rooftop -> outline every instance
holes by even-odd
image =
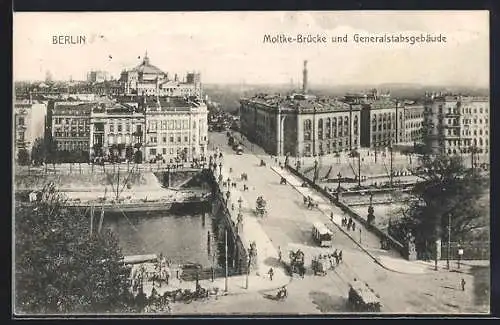
[[[337,110],[342,111],[350,109],[350,105],[344,101],[331,97],[317,97],[308,95],[294,94],[285,96],[280,94],[274,95],[262,94],[258,94],[250,98],[243,98],[242,101],[252,102],[277,111],[278,108],[285,110],[315,110],[319,111],[326,110]]]
[[[132,71],[145,74],[152,74],[163,75],[165,74],[162,70],[155,66],[151,64],[150,63],[149,58],[146,53],[144,58],[143,61],[139,65],[129,71]]]

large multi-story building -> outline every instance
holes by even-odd
[[[277,96],[260,95],[247,99],[242,99],[240,111],[241,131],[252,141],[258,144],[270,153],[278,155],[288,154],[292,156],[312,156],[329,154],[356,149],[360,146],[360,106],[356,104],[349,104],[333,98],[319,98],[310,95],[296,94],[287,96]]]
[[[403,141],[407,144],[413,144],[422,143],[423,139],[423,132],[424,110],[424,104],[412,102],[413,103],[404,103],[404,136]]]
[[[346,102],[353,103],[361,105],[361,131],[360,142],[362,147],[372,148],[387,147],[404,141],[405,136],[404,129],[405,125],[404,120],[404,108],[403,104],[391,98],[389,94],[378,95],[377,91],[373,90],[370,94],[356,95],[347,95],[345,98]]]
[[[424,126],[425,130],[424,139],[427,147],[432,153],[455,154],[468,153],[473,150],[478,153],[489,154],[489,114],[490,106],[488,97],[476,97],[455,95],[429,94],[426,97],[424,117]]]
[[[93,83],[100,83],[108,80],[109,78],[109,76],[107,72],[105,71],[91,71],[87,73],[87,81]]]
[[[207,151],[208,135],[208,113],[207,106],[201,101],[194,97],[145,97],[143,104],[145,111],[146,130],[145,131],[145,158],[148,160],[159,158],[168,161],[177,158],[184,160],[190,160],[205,155]]]
[[[47,110],[47,104],[42,102],[27,99],[25,100],[19,100],[14,102],[14,126],[15,140],[14,147],[15,157],[17,157],[20,149],[26,149],[30,154],[35,140],[39,138],[43,140],[45,136],[45,129]]]
[[[95,105],[95,103],[82,102],[56,102],[52,111],[52,138],[55,142],[59,151],[82,151],[89,152],[90,148],[90,120],[92,109]]]
[[[90,143],[91,157],[112,154],[124,159],[128,156],[126,152],[134,153],[138,150],[142,150],[144,137],[144,113],[138,106],[131,103],[102,102],[94,105],[91,114]]]
[[[185,81],[180,81],[176,74],[172,80],[168,74],[150,63],[147,52],[141,64],[129,70],[122,71],[119,81],[122,87],[124,94],[128,95],[133,94],[151,96],[193,96],[202,98],[202,89],[200,73],[187,73]]]

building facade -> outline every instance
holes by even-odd
[[[267,152],[277,155],[288,155],[296,157],[326,155],[344,151],[354,150],[360,146],[360,106],[356,104],[350,104],[331,98],[319,98],[309,95],[269,96],[261,94],[248,99],[241,99],[240,116],[241,132],[252,141],[263,147]]]
[[[100,83],[109,80],[109,74],[105,71],[91,71],[87,73],[87,81],[93,83]]]
[[[404,109],[399,103],[388,99],[383,99],[379,100],[375,100],[369,103],[363,103],[361,111],[361,136],[360,141],[362,147],[370,148],[387,147],[404,141]]]
[[[141,64],[131,69],[122,71],[119,81],[123,90],[123,94],[130,95],[132,94],[150,96],[186,96],[190,97],[193,96],[202,98],[202,90],[201,77],[200,73],[188,72],[184,81],[180,81],[176,74],[173,79],[169,77],[168,73],[164,72],[157,67],[151,64],[147,52]]]
[[[19,100],[14,102],[14,130],[15,134],[14,145],[15,150],[14,151],[15,157],[17,157],[20,149],[25,149],[30,153],[31,153],[35,140],[39,138],[44,140],[45,136],[45,131],[47,111],[47,104],[39,101],[28,100]]]
[[[456,154],[470,153],[474,149],[477,153],[489,154],[489,131],[490,127],[489,123],[490,105],[488,97],[477,97],[454,95],[432,95],[428,94],[426,98],[424,115],[425,139],[425,143],[427,147],[431,152],[451,155]]]
[[[424,104],[416,103],[405,103],[404,108],[404,141],[408,144],[414,144],[423,142],[423,133],[424,111]]]
[[[89,152],[90,148],[90,123],[92,108],[96,105],[95,103],[77,102],[56,102],[52,111],[52,140],[56,143],[58,151],[82,151]]]
[[[175,159],[179,159],[185,161],[195,158],[199,158],[207,153],[208,135],[208,113],[207,106],[201,101],[193,97],[146,97],[143,104],[145,108],[145,119],[146,123],[145,132],[145,146],[144,151],[146,160],[149,161],[156,159],[164,160],[168,162]]]
[[[91,122],[90,135],[90,149],[91,157],[100,156],[107,156],[111,154],[122,159],[131,158],[134,153],[138,150],[143,150],[144,140],[144,127],[145,123],[144,114],[138,107],[138,105],[132,105],[112,102],[110,103],[100,103],[95,105],[92,110],[90,124]]]

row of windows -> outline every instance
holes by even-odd
[[[349,140],[344,140],[346,141],[339,141],[326,142],[323,147],[323,143],[319,143],[318,150],[320,154],[329,154],[344,150],[348,148],[349,148]],[[312,154],[311,148],[311,144],[305,144],[304,147],[304,155],[308,156]],[[357,148],[358,142],[357,144],[357,139],[353,139],[353,146]]]
[[[148,126],[150,130],[155,130],[159,129],[161,130],[180,129],[189,129],[189,121],[187,120],[170,120],[164,121],[166,120],[162,121],[149,121]],[[192,124],[192,128],[195,129],[197,124],[193,119]],[[203,125],[200,121],[200,126]]]
[[[160,137],[160,138],[162,141],[162,143],[175,143],[173,142],[180,143],[182,142],[182,136],[178,135],[176,137],[172,135],[168,136],[164,136]],[[150,139],[150,143],[158,143],[160,139],[156,136],[151,136]],[[184,142],[188,142],[189,141],[189,137],[187,136],[183,136]],[[192,141],[194,142],[196,141],[196,137],[194,134],[192,137]],[[204,136],[202,137],[203,141],[206,141],[206,136]]]
[[[487,140],[489,139],[478,138],[480,139],[472,139],[454,140],[446,140],[445,144],[448,146],[461,146],[459,145],[469,146],[473,145],[474,146],[484,146],[482,145],[488,146],[489,141]]]
[[[56,138],[58,137],[62,137],[67,138],[72,137],[88,137],[90,136],[90,132],[75,132],[77,131],[69,132],[63,132],[57,131],[53,133]]]
[[[467,107],[463,107],[462,110],[462,114],[477,114],[478,112],[477,108],[471,109],[473,108]],[[457,114],[459,113],[459,109],[455,108],[448,108],[447,111],[448,114]],[[486,108],[480,107],[479,110],[479,114],[488,114],[488,109]],[[439,105],[439,114],[442,114],[443,109],[443,105]]]
[[[459,152],[464,153],[470,153],[471,151],[471,149],[469,148],[464,148],[458,149],[458,150],[454,148],[452,150],[451,148],[447,150],[447,153],[450,155],[454,154],[458,154]],[[479,149],[478,152],[481,153],[488,153],[488,149],[486,147],[483,151],[483,149]]]
[[[344,118],[340,117],[337,124],[337,118],[332,119],[328,118],[325,119],[326,123],[327,124],[323,124],[323,119],[318,119],[318,139],[323,140],[324,136],[328,139],[338,137],[342,137],[344,133],[347,137],[349,130],[349,118],[347,117]],[[312,123],[310,119],[306,119],[304,122],[304,140],[307,141],[311,140],[312,132]],[[358,118],[356,115],[354,118],[353,132],[354,136],[358,134]],[[337,125],[339,129],[337,134]],[[326,126],[324,131],[323,126]]]
[[[84,141],[57,141],[57,146],[59,150],[88,150],[89,144],[88,142]]]
[[[423,124],[422,122],[409,122],[411,123],[407,123],[406,126],[407,129],[414,128],[421,128]]]
[[[75,126],[76,125],[68,126],[70,125],[65,125],[63,126],[56,126],[53,128],[55,132],[90,132],[90,126],[86,125],[85,126],[81,125]]]
[[[373,114],[372,119],[372,123],[376,123],[377,119],[377,115],[378,117],[378,122],[381,123],[382,121],[389,120],[396,120],[396,113],[383,113],[377,114]],[[400,120],[403,120],[403,114],[404,113],[400,112],[399,117]]]
[[[374,135],[372,137],[372,142],[389,141],[390,138],[395,139],[395,133],[389,134],[391,133],[384,133],[380,134]]]
[[[173,155],[174,153],[178,153],[182,150],[179,148],[176,149],[172,147],[167,148],[163,147],[163,148],[156,149],[158,148],[151,148],[149,151],[149,155],[152,156],[156,156],[157,154],[161,154],[166,155],[168,151],[168,154]],[[200,150],[202,154],[204,151],[204,147],[202,146],[200,146]],[[192,147],[192,153],[194,154],[196,151],[196,147]],[[184,152],[187,152],[187,148],[184,148]]]
[[[84,118],[54,118],[54,124],[71,125],[86,125],[90,123],[90,122],[88,119]]]
[[[466,130],[462,130],[462,134],[463,136],[472,135],[477,136],[479,133],[479,136],[485,135],[488,135],[488,130],[484,130],[484,133],[483,131],[483,129],[476,130],[472,130],[468,129]],[[449,135],[453,135],[458,136],[459,134],[458,130],[457,129],[453,129],[453,130],[448,129],[446,134]]]
[[[478,119],[463,119],[463,123],[464,125],[468,125],[472,124],[472,120],[474,124],[478,124]],[[488,118],[486,118],[485,120],[484,118],[484,123],[487,124],[488,124]],[[483,119],[479,119],[479,124],[483,124]]]

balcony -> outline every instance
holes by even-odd
[[[458,111],[456,112],[448,112],[444,114],[444,117],[448,118],[459,117],[461,115]]]

